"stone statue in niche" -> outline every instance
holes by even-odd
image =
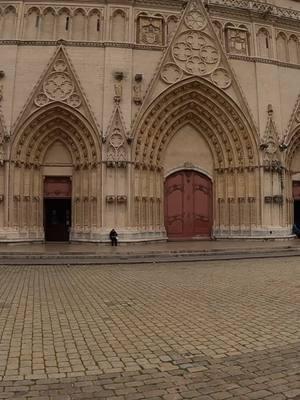
[[[116,101],[120,101],[120,100],[122,96],[122,82],[120,81],[116,81],[114,85],[115,95],[115,97],[114,95]]]
[[[226,40],[227,50],[229,53],[241,55],[248,55],[249,53],[248,40],[248,33],[246,29],[234,28],[227,28],[226,31]]]
[[[163,22],[162,18],[158,17],[151,17],[141,16],[138,20],[138,43],[142,43],[150,45],[163,45]]]
[[[142,102],[142,81],[143,77],[142,74],[136,74],[135,77],[133,85],[133,100],[136,105],[140,105]]]
[[[122,83],[124,77],[123,72],[116,72],[114,75],[115,80],[114,85],[114,100],[117,104],[118,103],[121,101],[122,95],[123,90]]]

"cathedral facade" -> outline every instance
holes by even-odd
[[[122,241],[176,240],[210,238],[290,238],[294,224],[300,223],[300,0],[243,1],[239,0],[99,0],[93,1],[18,0],[0,3],[0,241],[107,241],[109,231],[115,227]]]

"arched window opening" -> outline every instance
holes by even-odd
[[[281,32],[277,37],[276,43],[277,49],[277,59],[280,61],[285,62],[289,61],[287,59],[287,39],[285,34]]]
[[[42,40],[52,40],[53,38],[54,31],[55,17],[55,13],[53,9],[51,8],[47,8],[44,12],[42,17],[41,24],[41,31],[40,36]]]
[[[289,62],[295,64],[299,64],[299,41],[296,35],[291,35],[288,42],[288,56]]]
[[[124,11],[122,10],[117,10],[113,13],[112,18],[112,32],[111,36],[112,40],[118,42],[122,42],[126,41],[126,16]]]
[[[96,41],[100,40],[101,36],[101,15],[99,11],[95,9],[89,13],[87,23],[87,39],[90,41]]]
[[[258,56],[264,58],[271,58],[272,56],[271,36],[268,30],[264,28],[262,28],[258,31],[257,36],[257,37]]]

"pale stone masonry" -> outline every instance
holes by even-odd
[[[115,227],[122,241],[216,237],[291,237],[293,224],[299,222],[300,140],[300,4],[298,0],[254,1],[226,0],[192,0],[188,2],[170,0],[102,1],[0,1],[0,241],[62,240],[107,241],[110,228]]]

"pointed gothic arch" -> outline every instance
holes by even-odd
[[[8,218],[8,225],[13,228],[22,229],[29,237],[35,231],[36,238],[43,239],[43,178],[52,175],[52,169],[56,176],[69,176],[72,180],[73,192],[72,196],[73,222],[71,238],[80,239],[83,235],[88,238],[92,233],[93,229],[99,229],[101,222],[100,214],[101,210],[101,200],[97,187],[98,183],[101,179],[101,146],[99,136],[87,119],[79,112],[66,104],[55,102],[41,108],[30,115],[21,127],[17,127],[12,136],[10,155],[11,183],[9,190],[9,196],[13,205]],[[56,142],[61,142],[71,155],[71,164],[68,169],[60,165],[45,166],[44,159],[49,149]],[[31,210],[35,218],[30,218],[31,213],[27,210]]]
[[[260,222],[260,195],[256,183],[259,179],[259,163],[258,138],[252,126],[238,106],[229,96],[203,78],[191,77],[171,86],[150,104],[136,125],[133,142],[133,160],[135,164],[134,207],[135,223],[140,229],[160,231],[163,236],[165,231],[163,210],[164,198],[163,190],[164,164],[164,154],[173,136],[178,132],[180,128],[188,124],[193,125],[206,141],[213,157],[214,195],[213,203],[214,207],[214,234],[222,236],[234,231],[240,232],[244,229],[242,225],[245,218],[249,220],[250,227],[258,226]],[[151,214],[145,210],[154,208]],[[200,158],[197,166],[201,168]]]
[[[286,141],[287,149],[285,156],[285,162],[287,169],[291,174],[296,173],[294,172],[300,173],[300,122],[295,127],[292,132],[291,131]],[[299,158],[299,164],[296,169],[293,163],[297,154],[299,155],[298,160]],[[299,120],[300,121],[300,117]]]
[[[169,138],[179,126],[190,120],[194,121],[205,129],[213,145],[216,164],[215,168],[225,168],[236,166],[256,165],[258,161],[258,139],[243,113],[229,96],[203,78],[192,77],[171,86],[159,96],[147,109],[136,126],[134,142],[134,162],[158,166],[161,161],[161,154]]]

